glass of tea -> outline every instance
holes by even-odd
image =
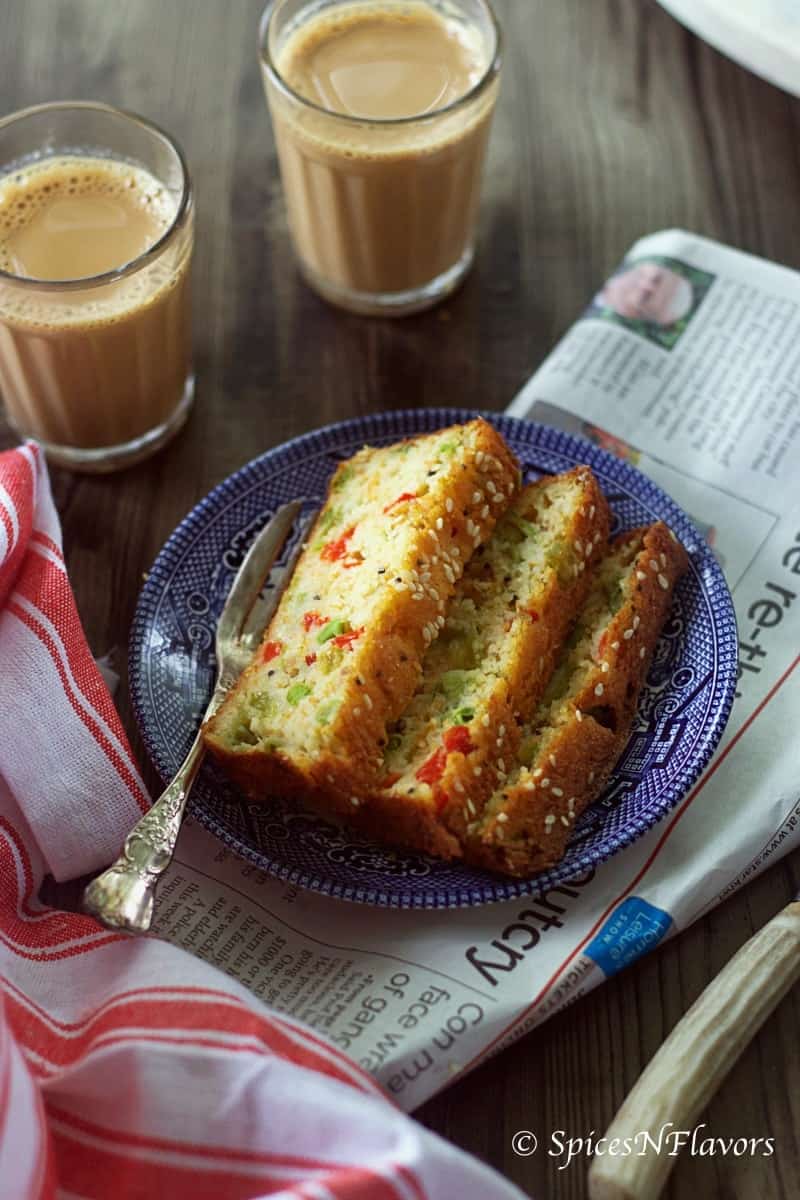
[[[193,400],[189,279],[193,240],[193,198],[188,170],[181,150],[167,134],[140,117],[99,103],[51,103],[23,110],[0,121],[0,397],[15,430],[40,442],[53,462],[80,470],[106,471],[132,464],[160,448],[185,422]]]
[[[429,307],[457,287],[472,263],[483,164],[499,82],[501,50],[500,28],[486,0],[275,0],[264,11],[260,34],[262,72],[274,130],[291,233],[302,272],[312,286],[328,300],[350,310],[367,314],[402,315]]]

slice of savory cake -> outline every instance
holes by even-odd
[[[513,762],[520,741],[520,723],[541,697],[560,647],[588,591],[591,564],[605,553],[609,527],[609,508],[590,469],[579,466],[565,475],[544,478],[526,487],[499,522],[491,539],[474,554],[457,586],[441,634],[424,656],[422,677],[412,701],[390,730],[383,788],[364,801],[358,823],[384,837],[449,857],[460,854],[459,842]]]
[[[577,817],[598,797],[628,739],[639,696],[657,640],[671,604],[674,586],[687,567],[687,556],[663,522],[622,535],[599,566],[586,604],[539,706],[526,728],[515,766],[487,804],[481,817],[469,827],[464,849],[467,861],[515,876],[527,876],[561,860]]]
[[[422,655],[443,627],[445,608],[466,562],[487,537],[519,488],[519,465],[499,434],[481,419],[384,448],[365,448],[336,470],[328,496],[256,656],[205,731],[205,744],[235,780],[256,797],[287,793],[299,794],[331,811],[343,811],[353,794],[363,794],[374,783],[382,762],[387,723],[395,721],[412,696],[420,674]]]

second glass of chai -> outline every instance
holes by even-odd
[[[472,264],[483,165],[499,83],[501,34],[488,0],[273,0],[263,15],[260,38],[262,69],[278,152],[290,228],[302,273],[324,298],[351,311],[375,315],[401,315],[425,309],[452,292]]]
[[[192,403],[189,272],[193,241],[193,204],[190,180],[182,152],[171,138],[144,119],[99,103],[69,102],[40,105],[0,120],[0,398],[17,433],[38,439],[53,462],[84,471],[106,471],[132,464],[162,446],[184,424]]]

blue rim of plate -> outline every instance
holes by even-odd
[[[259,456],[219,484],[179,524],[157,557],[139,597],[129,643],[129,682],[134,711],[147,751],[163,780],[171,779],[195,733],[213,682],[213,628],[235,570],[252,538],[280,504],[302,496],[305,510],[322,501],[326,480],[338,463],[366,443],[380,445],[483,415],[509,442],[522,462],[526,479],[587,463],[594,470],[615,514],[615,532],[658,519],[665,520],[689,553],[689,570],[676,590],[673,609],[658,644],[630,740],[602,797],[580,818],[562,862],[528,880],[516,880],[379,846],[279,798],[266,805],[248,801],[208,762],[200,772],[190,803],[190,814],[243,859],[285,882],[339,899],[400,909],[435,909],[470,906],[539,894],[584,876],[656,825],[687,793],[709,763],[730,714],[737,679],[738,645],[733,603],[721,569],[690,519],[659,487],[633,467],[578,436],[531,421],[462,409],[419,409],[371,415],[334,424],[292,440]],[[279,563],[292,551],[291,538]]]

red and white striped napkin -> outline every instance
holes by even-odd
[[[275,1015],[214,968],[155,938],[137,939],[108,932],[88,917],[46,908],[36,897],[45,872],[64,880],[101,867],[115,856],[126,833],[148,801],[114,706],[85,642],[66,573],[58,521],[41,452],[32,444],[0,455],[0,1198],[11,1200],[45,1197],[222,1200],[269,1196],[287,1200],[509,1200],[520,1195],[513,1186],[402,1115],[371,1078],[338,1050],[302,1025]]]

